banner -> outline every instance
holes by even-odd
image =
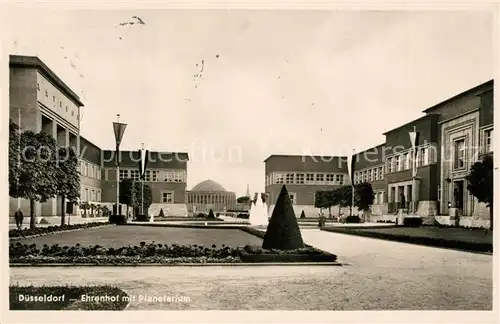
[[[140,151],[139,149],[139,154],[140,158],[139,163],[139,171],[140,179],[142,179],[144,180],[146,172],[148,161],[149,151],[147,150],[141,149]]]
[[[412,173],[413,177],[416,177],[417,171],[417,156],[418,150],[416,149],[419,144],[419,134],[416,130],[416,128],[414,125],[414,130],[410,132],[409,131],[409,135],[412,147],[411,161],[412,165]]]
[[[356,158],[355,157],[355,150],[353,150],[353,155],[349,156],[347,156],[347,163],[348,173],[351,185],[354,185],[354,167]]]

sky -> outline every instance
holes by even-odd
[[[264,191],[264,160],[272,154],[345,155],[384,143],[384,132],[422,116],[422,110],[493,78],[493,18],[491,13],[479,11],[461,12],[349,11],[152,10],[116,11],[111,10],[45,11],[24,10],[11,20],[11,38],[6,46],[10,54],[37,55],[76,92],[84,103],[80,134],[103,149],[115,148],[112,124],[120,113],[120,121],[128,124],[121,146],[121,150],[136,150],[144,143],[149,150],[172,152],[187,152],[192,159],[188,164],[188,190],[204,179],[212,179],[238,195],[245,194],[248,183],[251,191]],[[138,21],[131,16],[139,16],[146,23],[120,26],[121,22]]]

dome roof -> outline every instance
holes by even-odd
[[[211,192],[218,191],[226,191],[224,187],[223,187],[218,183],[210,179],[209,179],[199,183],[192,188],[191,191],[202,191],[206,192],[207,191]]]

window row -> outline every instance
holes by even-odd
[[[145,182],[174,182],[181,183],[186,182],[186,175],[185,171],[176,171],[154,170],[146,170],[145,175]],[[132,179],[136,181],[140,181],[140,174],[138,169],[120,169],[120,180],[128,179]]]
[[[355,184],[360,183],[381,180],[384,178],[384,168],[385,167],[381,166],[380,167],[376,167],[368,169],[362,171],[354,172],[354,182]]]
[[[414,161],[412,157],[412,152],[405,152],[405,153],[387,158],[386,169],[388,173],[397,172],[407,170],[411,170],[413,165]],[[423,148],[417,149],[416,158],[416,163],[415,167],[421,167],[429,164],[429,150],[428,146]]]
[[[56,96],[54,95],[52,95],[52,99],[53,105],[54,107],[56,104]],[[60,99],[58,102],[58,105],[61,110],[63,107],[63,103]],[[74,116],[75,114],[75,109],[73,108],[71,108],[71,116]],[[64,108],[66,113],[70,112],[69,111],[69,109],[67,105],[66,104]],[[49,94],[48,90],[45,90],[45,97],[48,98],[49,98]],[[37,90],[40,91],[41,91],[39,82],[38,84],[37,82]]]
[[[80,174],[83,176],[99,180],[101,180],[101,168],[98,166],[82,160],[80,162]]]
[[[101,190],[99,189],[95,189],[83,187],[81,187],[80,201],[85,202],[101,202]]]
[[[344,185],[344,174],[320,173],[306,173],[270,172],[266,177],[266,186],[273,184],[321,184],[340,185]]]

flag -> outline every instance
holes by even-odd
[[[148,161],[149,151],[147,150],[141,149],[140,151],[139,149],[139,154],[140,158],[139,163],[139,170],[140,178],[143,179],[144,179],[147,167]]]
[[[348,173],[351,185],[354,185],[354,173],[355,155],[355,151],[353,148],[353,155],[347,157],[347,163]]]
[[[416,164],[417,158],[417,152],[418,152],[416,148],[419,144],[418,145],[419,139],[419,134],[416,130],[416,129],[415,125],[413,131],[409,132],[409,135],[412,147],[412,158],[411,162],[412,162],[413,177],[415,177],[417,172]]]
[[[120,162],[119,155],[120,157],[119,151],[119,147],[121,142],[127,125],[122,123],[117,122],[113,122],[113,126],[116,144],[116,162],[118,167],[120,163]]]

